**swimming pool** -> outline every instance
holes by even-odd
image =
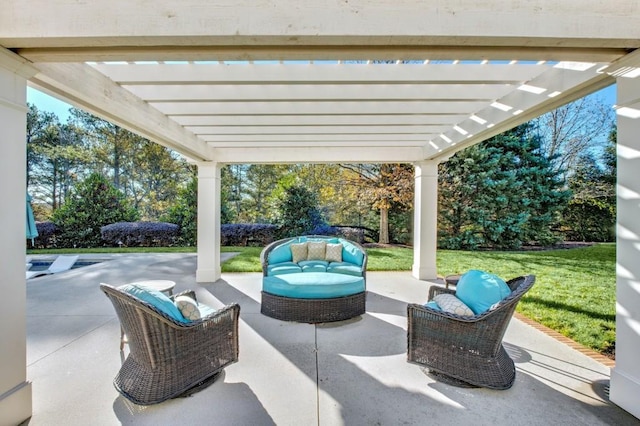
[[[54,260],[42,259],[31,259],[27,262],[32,266],[27,270],[32,271],[40,271],[47,270]],[[75,269],[96,264],[101,263],[108,259],[78,259],[70,269]]]

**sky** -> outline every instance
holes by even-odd
[[[69,116],[68,110],[72,106],[46,94],[30,87],[27,87],[27,102],[36,106],[41,112],[51,112],[58,116],[61,123],[66,123]],[[616,86],[615,84],[590,95],[601,98],[604,102],[613,106],[615,104],[616,96]]]

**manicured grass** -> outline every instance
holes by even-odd
[[[238,254],[232,258],[222,263],[222,272],[262,272],[262,267],[260,263],[260,254],[262,250],[262,247],[223,247],[223,252],[237,252]]]
[[[460,273],[473,269],[484,270],[508,279],[527,274],[536,274],[536,283],[522,299],[517,308],[518,312],[588,347],[605,354],[612,354],[615,349],[615,306],[616,302],[615,259],[615,244],[600,244],[592,247],[543,251],[511,252],[438,250],[437,267],[440,275]],[[369,256],[367,270],[372,271],[398,270],[411,271],[413,256],[411,248],[367,248]],[[257,272],[261,270],[259,263],[260,248],[242,248],[241,254],[224,263],[222,267],[224,272]],[[237,251],[236,247],[228,251]]]
[[[615,317],[616,301],[615,244],[600,244],[592,247],[572,249],[530,252],[469,252],[439,251],[437,262],[439,272],[444,275],[474,269],[482,269],[496,274],[506,279],[525,274],[536,274],[536,282],[532,288],[521,300],[517,308],[518,312],[584,345],[604,354],[611,354],[615,352]]]
[[[591,247],[544,251],[511,252],[438,250],[437,266],[440,276],[464,272],[470,269],[482,269],[507,279],[526,274],[536,274],[536,283],[522,299],[517,308],[518,312],[588,347],[605,354],[612,354],[615,350],[615,317],[616,295],[615,262],[615,244],[599,244]],[[367,248],[369,256],[367,270],[372,271],[396,270],[411,271],[413,256],[411,248]],[[222,252],[236,252],[240,254],[222,264],[222,272],[261,272],[259,257],[262,247],[222,247]],[[28,254],[91,253],[162,253],[195,252],[195,247],[173,247],[167,248],[77,249],[53,250],[29,250]]]

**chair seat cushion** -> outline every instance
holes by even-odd
[[[442,310],[438,304],[433,300],[429,301],[425,304],[422,306],[429,308],[439,311],[443,311]]]
[[[478,270],[471,270],[462,275],[456,287],[456,296],[476,314],[480,314],[490,309],[492,305],[497,303],[509,295],[511,291],[509,287],[503,279],[493,274]]]
[[[332,298],[346,296],[360,293],[365,291],[365,285],[364,278],[342,274],[337,274],[322,272],[307,272],[309,273],[291,274],[263,277],[263,291],[275,295],[294,298],[304,298],[308,299],[319,298]]]
[[[327,268],[327,272],[356,276],[362,276],[362,270],[361,266],[354,265],[353,263],[345,262],[331,262]]]
[[[179,322],[188,322],[177,307],[170,298],[161,292],[144,286],[133,284],[128,284],[118,287],[118,289],[135,297],[151,305],[168,316]]]
[[[280,262],[282,263],[271,264],[267,266],[267,275],[271,276],[272,275],[288,274],[293,273],[298,273],[302,272],[302,268],[296,263],[292,262]]]

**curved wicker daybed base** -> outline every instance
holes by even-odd
[[[365,310],[366,292],[363,292],[352,295],[337,298],[315,299],[289,298],[272,294],[262,291],[261,313],[265,315],[279,320],[312,323],[316,323],[340,321],[348,319],[364,314]]]

